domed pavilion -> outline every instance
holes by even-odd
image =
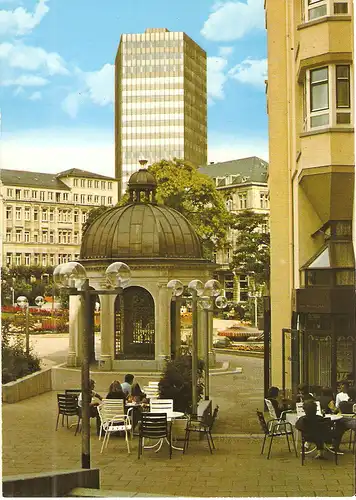
[[[195,278],[205,282],[211,278],[215,265],[203,258],[200,240],[189,221],[177,211],[156,201],[156,181],[153,175],[143,168],[132,175],[128,183],[129,200],[126,205],[109,209],[94,219],[83,235],[79,262],[85,267],[91,287],[98,290],[100,306],[101,349],[99,362],[102,369],[126,371],[145,370],[161,370],[165,359],[174,357],[180,349],[180,324],[179,301],[172,301],[171,293],[166,284],[173,279],[179,279],[185,285]],[[80,300],[77,296],[70,296],[70,338],[67,365],[76,367],[81,361],[81,335],[83,329]],[[105,289],[105,269],[112,263],[117,261],[123,262],[131,268],[131,280],[120,295],[100,295],[99,290]],[[95,300],[92,305],[93,312]]]

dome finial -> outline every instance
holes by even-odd
[[[139,160],[140,165],[144,168],[145,166],[148,162],[148,161],[144,159],[140,159],[142,160]]]
[[[134,202],[138,203],[140,202],[151,203],[156,204],[156,193],[157,183],[154,176],[145,168],[142,167],[147,163],[147,160],[139,160],[141,167],[138,171],[132,174],[128,182],[129,201],[130,203]]]

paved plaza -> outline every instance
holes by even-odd
[[[174,450],[172,460],[168,457],[168,446],[157,453],[146,451],[141,459],[137,460],[137,438],[133,439],[132,454],[128,456],[124,439],[116,437],[111,438],[107,451],[100,455],[100,444],[96,435],[94,422],[91,423],[91,439],[92,467],[100,467],[101,489],[106,490],[171,495],[204,497],[225,496],[245,497],[252,496],[352,496],[354,489],[354,463],[352,453],[347,451],[339,460],[339,465],[335,466],[332,456],[326,462],[319,462],[309,458],[302,468],[300,459],[289,453],[284,440],[277,440],[273,447],[271,460],[260,454],[262,436],[250,437],[260,432],[256,419],[256,408],[262,408],[262,374],[263,360],[243,357],[219,355],[219,360],[230,360],[231,367],[242,366],[243,374],[217,375],[211,376],[211,392],[214,404],[219,404],[220,411],[215,430],[216,451],[211,456],[205,441],[192,442],[186,455]],[[59,427],[55,432],[57,409],[55,391],[14,404],[3,404],[3,475],[11,475],[80,468],[81,436],[74,436],[74,428]],[[98,386],[98,392],[104,393],[107,388]]]

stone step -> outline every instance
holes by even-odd
[[[127,497],[166,497],[170,495],[165,495],[142,493],[132,492],[102,489],[85,488],[81,487],[77,487],[72,490],[67,497],[114,497],[118,498]]]

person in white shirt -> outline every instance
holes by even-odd
[[[130,374],[126,374],[124,380],[124,381],[121,385],[123,393],[124,391],[125,396],[130,396],[132,391],[132,386],[134,378],[134,375]]]
[[[339,408],[339,405],[341,401],[348,401],[350,398],[348,394],[349,386],[348,382],[346,381],[341,384],[341,390],[338,394],[337,392],[335,404],[336,408]]]

